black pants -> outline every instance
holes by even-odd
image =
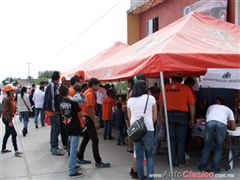
[[[60,132],[62,143],[65,147],[66,146],[68,145],[68,137],[66,128],[64,124],[63,123],[61,115],[60,118]]]
[[[86,117],[86,126],[87,128],[83,135],[83,139],[80,146],[78,154],[78,159],[84,159],[84,153],[87,145],[90,139],[92,140],[92,150],[94,158],[96,162],[101,162],[101,158],[99,154],[99,145],[98,147],[99,140],[98,138],[96,129],[93,121],[88,117]]]
[[[10,127],[6,119],[2,118],[2,120],[5,125],[5,134],[3,140],[2,146],[2,150],[6,149],[6,147],[7,141],[10,135],[12,135],[12,140],[13,146],[15,151],[18,151],[17,143],[16,136],[17,138],[17,133],[14,127],[15,126]]]

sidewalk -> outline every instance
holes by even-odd
[[[1,165],[0,178],[2,180],[56,180],[63,180],[68,179],[67,164],[68,160],[67,153],[63,156],[52,156],[50,152],[50,127],[46,126],[35,129],[33,119],[30,119],[29,128],[27,136],[23,137],[21,132],[22,124],[16,116],[15,121],[15,126],[18,133],[18,142],[19,150],[25,154],[21,157],[15,157],[13,152],[4,154],[0,154]],[[85,159],[90,159],[93,163],[89,165],[82,165],[80,172],[82,172],[86,175],[78,179],[89,180],[104,180],[108,179],[115,180],[124,180],[131,179],[129,175],[131,164],[132,154],[126,151],[127,146],[116,146],[116,140],[103,140],[102,135],[103,128],[99,130],[99,141],[100,153],[103,160],[111,163],[113,167],[104,169],[94,167],[96,166],[92,155],[91,142],[88,145],[85,154]],[[155,173],[160,175],[169,171],[166,152],[156,156],[155,165]],[[199,158],[198,154],[191,159],[186,167],[173,169],[176,172],[190,170],[197,172],[197,169]],[[222,173],[234,174],[235,177],[230,179],[240,179],[240,162],[232,171],[222,170]],[[1,121],[1,137],[0,141],[2,144],[2,138],[4,134],[4,126]],[[9,138],[7,147],[13,151],[13,148],[11,142],[11,138]],[[166,177],[164,178],[154,178],[157,179],[171,179]],[[60,144],[61,149],[61,141]]]

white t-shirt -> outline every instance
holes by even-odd
[[[33,100],[35,104],[35,108],[43,108],[44,100],[44,96],[45,94],[42,90],[38,89],[37,89],[34,94],[33,96]]]
[[[101,87],[99,87],[97,93],[96,91],[97,100],[97,104],[101,104],[102,106],[103,100],[105,98],[106,94],[106,89]]]
[[[149,98],[145,115],[144,114],[144,110],[147,98],[147,95],[145,94],[139,97],[133,97],[129,98],[127,102],[127,106],[130,110],[131,111],[131,115],[130,124],[132,124],[137,120],[144,115],[144,120],[146,127],[148,131],[154,131],[153,121],[152,116],[153,116],[152,111],[152,106],[157,103],[156,102],[155,98],[151,95],[149,95]]]
[[[227,125],[227,121],[230,120],[234,120],[234,115],[231,109],[224,105],[214,104],[216,105],[212,105],[208,108],[206,116],[207,119],[205,120],[208,121],[214,120],[224,123],[226,125]]]

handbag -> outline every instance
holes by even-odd
[[[141,140],[142,138],[143,137],[144,137],[147,132],[147,130],[146,126],[144,122],[144,117],[143,116],[139,118],[141,119],[136,120],[127,130],[128,136],[133,140],[131,141],[137,142]],[[148,94],[147,97],[147,98],[145,106],[144,113],[145,114],[148,102],[149,96]]]

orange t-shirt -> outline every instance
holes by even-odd
[[[190,88],[187,86],[180,83],[173,82],[173,83],[165,85],[166,96],[167,110],[169,111],[173,110],[177,110],[187,112],[189,111],[189,105],[195,103],[195,100],[192,92]],[[161,94],[159,98],[161,103],[163,102],[163,98]]]
[[[96,97],[96,93],[95,92],[92,88],[88,88],[83,94],[85,95],[86,99],[86,103],[83,104],[81,108],[82,108],[83,115],[88,116],[88,113],[87,108],[89,107],[93,107],[94,113],[95,114]]]
[[[103,100],[102,109],[102,120],[106,121],[107,120],[111,120],[112,118],[112,109],[114,106],[114,101],[110,96],[106,96]]]
[[[75,91],[73,86],[70,86],[69,89],[69,94],[72,98],[75,94]]]

